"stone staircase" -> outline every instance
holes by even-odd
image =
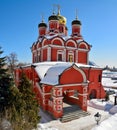
[[[60,119],[61,122],[66,122],[77,119],[81,117],[84,117],[90,115],[88,112],[82,110],[76,105],[71,105],[68,107],[63,108],[64,114]]]

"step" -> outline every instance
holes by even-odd
[[[63,117],[59,120],[62,122],[67,122],[73,120],[78,119],[85,116],[88,116],[90,114],[88,112],[82,111],[78,112],[80,111],[75,111],[77,112],[73,112],[63,115]]]
[[[83,113],[85,112],[77,113],[79,112],[75,113],[70,113],[65,115],[64,114],[62,118],[65,118],[75,116],[81,116],[79,115],[84,116],[89,115],[89,113]]]

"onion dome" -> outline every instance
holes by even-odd
[[[66,18],[64,16],[60,15],[60,7],[58,7],[58,12],[57,16],[59,20],[60,25],[61,24],[65,24],[66,26]]]
[[[47,27],[47,25],[48,24],[44,23],[44,19],[42,15],[42,22],[38,24],[38,28],[41,27]]]
[[[66,26],[66,18],[64,16],[58,15],[57,16],[59,20],[60,25],[61,24],[65,24]]]
[[[48,21],[53,20],[59,20],[57,16],[57,14],[56,16],[54,12],[53,11],[53,15],[51,15],[48,19]]]
[[[73,20],[72,23],[72,25],[76,24],[81,25],[81,21],[80,21],[76,19],[77,20]]]
[[[47,27],[47,24],[43,22],[42,22],[38,24],[38,27]]]
[[[78,21],[77,11],[76,9],[76,19],[72,21],[72,25],[76,24],[81,25],[81,21],[79,19]]]

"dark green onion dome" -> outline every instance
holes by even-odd
[[[76,24],[81,25],[81,21],[80,21],[76,19],[77,20],[73,20],[72,23],[72,25]]]
[[[52,14],[48,19],[48,21],[53,20],[59,20],[57,14],[56,16],[53,12],[53,16]]]
[[[42,22],[38,24],[38,28],[41,27],[47,27],[47,24],[43,22]]]

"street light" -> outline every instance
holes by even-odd
[[[100,120],[101,120],[101,113],[100,115],[98,111],[94,116],[95,118],[96,123],[97,121],[97,125],[98,125]]]

